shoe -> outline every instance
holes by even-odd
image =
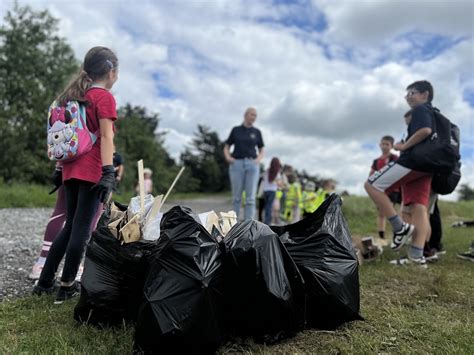
[[[71,286],[62,286],[60,287],[55,300],[53,304],[61,304],[65,301],[72,298],[80,295],[80,286],[78,282],[74,282]]]
[[[28,276],[29,279],[34,280],[38,280],[45,264],[35,263],[32,268],[32,270]]]
[[[473,262],[474,262],[474,253],[470,251],[469,252],[463,253],[459,253],[458,252],[457,257],[461,259],[466,260]]]
[[[464,253],[459,253],[458,252],[457,257],[464,260],[469,260],[472,262],[474,262],[474,242],[472,242],[471,245],[470,250]]]
[[[394,233],[391,245],[391,249],[395,251],[397,251],[405,244],[411,239],[414,232],[414,226],[410,224],[406,223],[404,223],[401,230],[397,232]]]
[[[439,258],[438,253],[436,249],[433,248],[429,250],[424,249],[423,256],[424,256],[426,261],[431,263],[436,262],[440,259]]]
[[[406,256],[404,256],[397,259],[392,260],[391,259],[390,264],[395,265],[406,265],[413,264],[419,267],[424,269],[428,268],[428,266],[425,258],[424,257],[418,258],[410,258]]]
[[[37,282],[35,285],[32,291],[32,294],[38,296],[45,295],[43,294],[50,295],[57,291],[59,287],[59,284],[56,282],[54,282],[52,286],[48,287],[46,287],[40,286]]]

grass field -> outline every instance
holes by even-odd
[[[57,194],[49,194],[53,187],[33,184],[7,184],[0,181],[0,208],[12,208],[35,207],[54,207]],[[177,193],[173,191],[170,195],[170,200],[177,200],[197,198],[205,195],[201,193]],[[114,199],[119,202],[127,204],[132,197],[137,194],[133,191],[124,191],[120,194],[114,194]]]
[[[391,353],[442,354],[474,354],[474,263],[456,259],[456,253],[467,249],[474,238],[474,230],[463,228],[451,228],[449,224],[460,219],[474,219],[474,201],[457,203],[441,202],[440,208],[444,224],[444,244],[447,252],[437,264],[432,264],[425,270],[412,266],[395,266],[387,264],[396,254],[386,250],[380,260],[362,265],[360,269],[361,285],[361,312],[366,320],[347,324],[334,331],[305,330],[294,337],[276,345],[268,346],[257,344],[249,339],[240,339],[224,345],[220,351],[224,353],[241,352],[258,353],[379,354]],[[67,353],[112,354],[130,353],[132,348],[133,329],[101,330],[76,324],[71,315],[75,301],[71,301],[61,306],[53,306],[51,297],[18,299],[0,304],[0,353]],[[365,197],[345,197],[344,202],[344,211],[352,233],[362,235],[370,234],[375,235],[375,214],[371,202]]]

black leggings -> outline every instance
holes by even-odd
[[[90,236],[90,227],[98,208],[99,202],[97,194],[91,192],[92,183],[74,179],[64,182],[67,212],[65,225],[52,244],[38,283],[44,287],[48,287],[53,284],[58,267],[65,254],[66,256],[61,281],[68,283],[74,280],[76,276],[86,244]]]

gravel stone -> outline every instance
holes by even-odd
[[[30,294],[34,285],[34,281],[28,279],[28,275],[39,254],[42,244],[44,231],[48,220],[52,212],[51,208],[7,208],[0,211],[0,302],[10,299],[24,296]],[[198,213],[214,210],[218,212],[223,211],[227,211],[231,209],[230,198],[222,196],[212,197],[188,200],[173,201],[166,204],[163,209],[165,211],[175,205],[181,205],[189,207],[194,211]]]

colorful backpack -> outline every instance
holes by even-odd
[[[49,159],[55,161],[63,161],[61,162],[71,161],[90,151],[97,138],[96,134],[91,133],[87,127],[86,122],[86,111],[85,106],[77,101],[72,100],[67,102],[65,106],[60,106],[56,100],[51,105],[48,112],[47,135],[48,155]]]

